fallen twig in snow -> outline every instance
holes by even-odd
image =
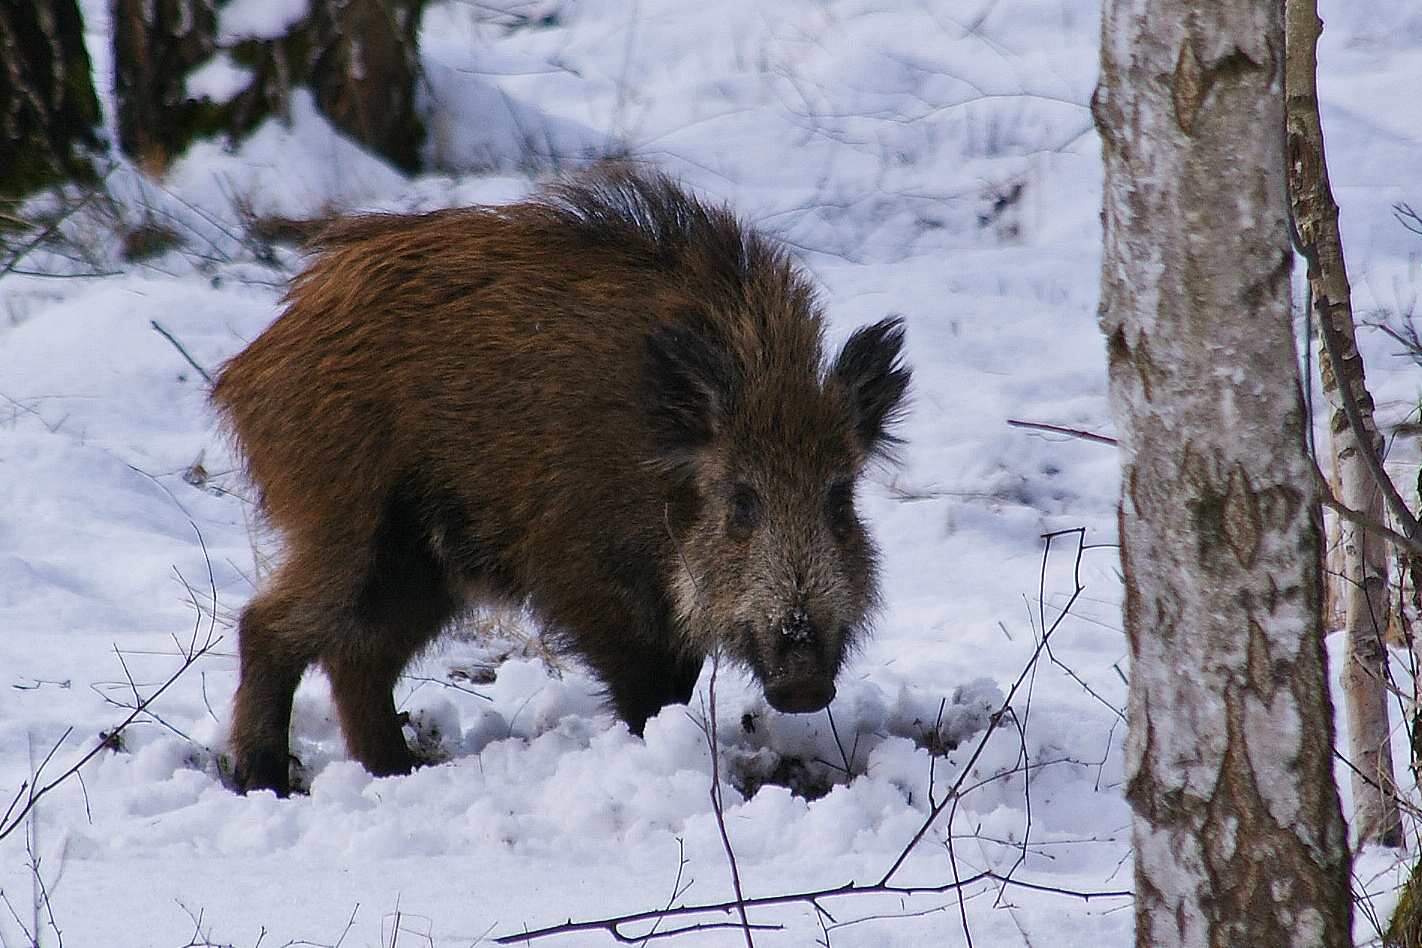
[[[198,363],[186,349],[171,333],[155,320],[150,320],[150,326],[172,344],[183,357],[202,377],[209,385],[213,384],[213,379],[209,372]]]
[[[1081,429],[1063,427],[1049,424],[1008,419],[1007,424],[1013,427],[1065,435],[1097,443],[1113,446],[1118,445],[1118,440],[1112,437],[1098,434]]]

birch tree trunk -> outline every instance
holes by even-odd
[[[1320,623],[1320,518],[1290,319],[1290,246],[1283,150],[1283,0],[1107,0],[1102,35],[1102,78],[1093,105],[1105,157],[1104,234],[1101,319],[1108,346],[1111,398],[1122,445],[1121,543],[1126,587],[1125,623],[1132,655],[1126,790],[1133,813],[1138,946],[1343,946],[1351,944],[1346,831],[1332,774],[1332,725]]]
[[[1374,420],[1372,397],[1367,390],[1362,359],[1356,345],[1349,286],[1338,226],[1338,211],[1329,186],[1316,93],[1316,42],[1323,26],[1316,13],[1316,0],[1287,0],[1286,75],[1289,189],[1300,240],[1308,261],[1310,298],[1319,320],[1323,351],[1321,361],[1323,388],[1331,409],[1329,430],[1339,502],[1379,524],[1387,521],[1386,503],[1378,478],[1384,442]],[[1387,702],[1385,633],[1389,614],[1387,540],[1341,517],[1337,527],[1344,575],[1339,578],[1348,646],[1343,678],[1349,735],[1349,758],[1353,765],[1354,827],[1359,840],[1401,846],[1402,832],[1391,750]]]

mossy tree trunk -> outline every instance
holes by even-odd
[[[93,175],[90,152],[96,148],[100,114],[91,76],[91,64],[83,39],[83,26],[76,0],[8,0],[0,5],[0,201],[13,201],[50,184]]]
[[[312,92],[320,109],[340,132],[408,172],[418,171],[425,130],[415,107],[420,74],[417,35],[424,0],[309,0],[307,11],[278,36],[231,37],[219,28],[225,0],[113,0],[117,97],[120,140],[126,153],[150,172],[159,172],[196,138],[221,134],[238,141],[271,115],[288,118],[292,88],[306,85]],[[227,56],[235,69],[247,70],[248,80],[221,102],[189,96],[189,76],[217,56]]]
[[[1409,880],[1405,883],[1383,939],[1384,948],[1422,948],[1422,860],[1413,869]]]

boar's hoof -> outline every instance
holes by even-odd
[[[287,754],[273,751],[259,751],[240,756],[234,764],[233,781],[238,792],[244,794],[254,791],[267,790],[273,791],[278,797],[285,798],[291,795],[290,766],[291,757]]]

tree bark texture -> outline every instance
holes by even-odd
[[[339,130],[384,156],[404,171],[418,171],[424,128],[416,110],[415,93],[420,74],[416,36],[424,0],[318,0],[312,5],[312,58],[308,68],[308,80],[320,107]]]
[[[417,37],[424,0],[309,0],[307,12],[279,36],[228,39],[227,49],[218,43],[222,0],[113,0],[115,62],[120,141],[126,153],[150,172],[159,172],[196,138],[220,133],[239,140],[271,115],[288,118],[292,87],[309,86],[320,109],[339,131],[408,172],[419,170],[424,131],[415,102],[420,75]],[[219,53],[250,72],[250,79],[226,102],[189,98],[187,85],[190,75]]]
[[[217,14],[214,0],[113,0],[112,9],[116,109],[119,142],[125,153],[149,173],[158,174],[198,136],[216,130],[204,127],[200,117],[204,104],[187,96],[187,77],[216,51]]]
[[[1322,27],[1314,0],[1286,0],[1286,48],[1287,168],[1290,196],[1302,251],[1307,259],[1310,300],[1319,323],[1323,351],[1320,362],[1324,393],[1331,408],[1329,432],[1339,502],[1378,523],[1387,521],[1387,507],[1379,480],[1384,441],[1376,425],[1362,358],[1356,346],[1350,291],[1338,226],[1338,211],[1329,186],[1316,91],[1316,43]],[[1335,580],[1342,602],[1348,645],[1343,680],[1349,735],[1349,758],[1353,765],[1354,828],[1360,840],[1398,846],[1403,840],[1391,749],[1387,702],[1385,634],[1389,617],[1388,546],[1384,538],[1341,518],[1337,528],[1344,574]]]
[[[96,129],[100,123],[100,112],[91,77],[91,65],[83,39],[83,27],[76,0],[3,0],[0,4],[0,200],[15,200],[49,184],[90,175],[93,169],[86,152],[97,147]]]
[[[1101,321],[1108,348],[1111,398],[1122,445],[1121,544],[1126,587],[1125,622],[1132,655],[1126,792],[1134,814],[1137,940],[1139,946],[1342,946],[1351,944],[1347,837],[1332,772],[1333,731],[1320,621],[1321,523],[1290,317],[1291,251],[1284,167],[1283,0],[1107,0],[1102,33],[1102,78],[1093,105],[1106,163]]]

